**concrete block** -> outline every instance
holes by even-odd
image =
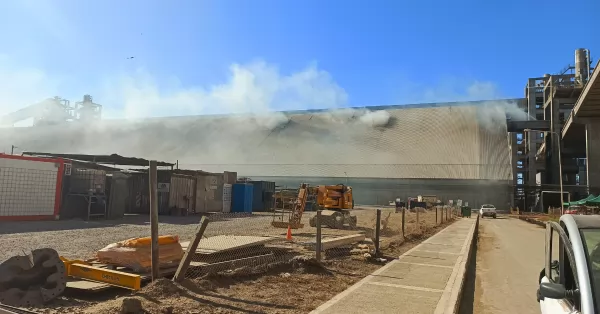
[[[55,250],[47,248],[33,250],[29,255],[23,256],[13,256],[0,265],[0,303],[8,305],[21,307],[41,305],[61,295],[65,291],[67,279],[66,270],[64,264]]]

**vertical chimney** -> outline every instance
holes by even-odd
[[[586,49],[580,48],[575,51],[575,84],[580,87],[584,85],[589,78],[589,66],[588,53]]]

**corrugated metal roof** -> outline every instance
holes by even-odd
[[[505,121],[500,111],[487,109],[484,102],[469,105],[413,107],[394,106],[375,113],[355,110],[240,116],[191,117],[182,120],[174,119],[154,120],[123,124],[113,122],[94,126],[71,125],[52,128],[32,128],[3,133],[0,138],[4,145],[14,143],[29,150],[45,150],[74,153],[96,153],[117,152],[118,154],[173,161],[178,160],[182,168],[200,169],[211,172],[236,171],[241,175],[254,176],[297,176],[474,179],[509,180],[512,176]]]

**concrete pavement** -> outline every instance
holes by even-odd
[[[476,226],[477,216],[471,218],[462,218],[446,228],[373,273],[338,295],[310,313],[320,314],[341,313],[345,314],[382,313],[401,313],[405,314],[418,313],[452,313],[459,297],[466,269],[464,265],[467,261]]]
[[[544,266],[545,244],[545,228],[517,219],[500,216],[496,219],[484,219],[480,220],[476,265],[466,284],[460,311],[461,314],[480,313],[539,313],[540,309],[536,299],[539,274]]]

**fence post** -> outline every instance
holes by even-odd
[[[151,267],[152,281],[159,279],[159,254],[158,231],[158,210],[157,187],[157,162],[153,160],[149,162],[149,194],[150,212],[151,234]]]
[[[402,234],[403,240],[405,237],[405,216],[406,206],[402,207],[402,227],[401,225],[402,230]]]
[[[176,282],[181,282],[185,277],[186,272],[189,267],[192,258],[196,252],[199,243],[202,238],[209,221],[206,216],[202,216],[201,220],[200,220],[194,240],[190,242],[184,255],[172,280]]]
[[[375,255],[378,256],[380,255],[380,239],[381,219],[381,209],[377,209],[376,229],[375,232]]]
[[[316,253],[316,259],[319,263],[321,260],[322,243],[321,226],[321,210],[317,210],[316,221],[316,229],[317,227],[316,234],[316,247],[315,245]]]
[[[417,231],[419,235],[420,233],[420,219],[419,221],[420,213],[419,213],[420,211],[418,206],[416,209],[416,219]]]

